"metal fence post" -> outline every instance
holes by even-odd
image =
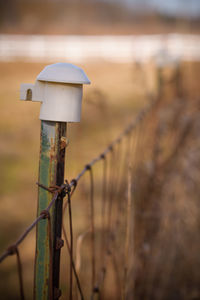
[[[51,186],[62,186],[64,179],[65,149],[66,147],[66,126],[67,122],[79,122],[81,114],[82,90],[84,84],[89,84],[90,82],[83,70],[73,65],[65,63],[58,63],[46,67],[38,76],[35,84],[22,84],[20,91],[20,100],[27,100],[38,101],[42,103],[40,112],[41,126],[41,136],[39,173],[38,206],[37,215],[46,212],[46,218],[41,220],[37,225],[36,232],[36,248],[35,265],[34,288],[34,299],[40,300],[54,299],[58,299],[61,294],[59,287],[60,253],[60,249],[62,245],[61,235],[62,225],[62,206],[63,200],[61,195],[56,199],[49,212],[46,209],[52,200],[53,195],[47,190]]]
[[[50,239],[48,231],[48,222],[46,219],[39,222],[36,230],[37,231],[35,269],[35,274],[34,295],[35,299],[56,299],[59,295],[59,277],[60,255],[61,236],[62,220],[62,204],[63,200],[61,196],[55,202],[50,211],[51,215],[52,231],[50,234],[52,235],[52,241]],[[65,146],[66,144],[66,123],[63,122],[41,121],[41,143],[40,156],[39,179],[39,183],[47,187],[58,185],[59,186],[63,183],[64,179]],[[38,194],[38,216],[48,205],[51,202],[53,195],[41,187],[39,187]],[[50,252],[50,247],[52,247],[52,255]],[[53,246],[48,244],[52,242]],[[52,275],[51,272],[51,266],[52,268]]]

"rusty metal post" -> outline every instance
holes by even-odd
[[[37,228],[36,254],[35,265],[35,274],[34,297],[36,299],[55,299],[59,297],[59,277],[60,255],[60,247],[58,247],[59,241],[61,239],[62,217],[62,206],[63,200],[60,196],[51,209],[50,214],[51,214],[52,242],[53,243],[52,248],[53,250],[51,259],[49,243],[50,243],[48,231],[48,220],[45,219],[38,223]],[[39,183],[48,187],[52,185],[61,185],[64,180],[65,147],[66,145],[66,123],[60,122],[41,121],[41,144],[40,155],[39,178]],[[45,209],[52,200],[53,195],[43,188],[39,187],[38,194],[38,209],[37,214],[40,215],[41,211]],[[50,265],[52,260],[53,274],[53,278],[51,279]]]

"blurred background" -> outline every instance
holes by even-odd
[[[107,146],[145,105],[159,97],[160,102],[145,121],[134,136],[137,146],[132,156],[133,163],[132,174],[133,195],[131,245],[128,273],[126,283],[126,299],[200,299],[200,265],[199,254],[200,246],[198,234],[200,226],[199,197],[200,193],[199,180],[200,145],[199,140],[199,120],[200,34],[200,0],[194,0],[56,0],[0,0],[0,183],[0,251],[3,252],[35,218],[37,206],[37,185],[40,134],[39,103],[19,102],[20,83],[33,83],[45,65],[58,62],[70,62],[82,67],[93,84],[84,88],[82,119],[81,124],[68,124],[68,137],[70,142],[66,154],[66,178],[70,180],[76,176],[87,163]],[[89,179],[85,178],[73,200],[73,217],[75,237],[88,230],[88,201]],[[0,265],[0,291],[3,299],[19,299],[19,287],[15,261],[15,257],[10,257]],[[25,292],[27,299],[31,299],[32,295],[35,243],[35,232],[33,231],[20,247],[24,274]],[[107,275],[104,290],[103,299],[122,299],[114,273],[111,266]],[[62,276],[61,285],[63,292],[62,300],[66,297],[68,278],[65,271],[69,263],[66,250],[63,248]],[[88,296],[89,254],[84,255],[83,262],[84,269],[80,272],[81,281]],[[101,169],[98,165],[95,170],[95,197],[99,202],[101,187]],[[99,222],[100,206],[96,205],[95,213],[98,231],[102,230]],[[118,268],[125,268],[122,253],[118,253]],[[126,202],[127,197],[126,184],[121,192]],[[89,253],[87,240],[82,251]],[[120,238],[120,245],[124,246],[124,241]],[[115,161],[116,173],[119,167]]]

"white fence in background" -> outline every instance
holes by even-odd
[[[62,61],[79,62],[79,63],[91,61],[105,61],[127,63],[134,61],[138,61],[143,62],[155,56],[161,51],[165,50],[171,58],[179,58],[183,60],[200,60],[200,35],[173,34],[163,35],[117,36],[68,36],[27,35],[10,35],[2,34],[0,37],[0,61],[16,61],[51,62]]]

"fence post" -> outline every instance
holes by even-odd
[[[81,114],[82,90],[84,84],[89,84],[90,82],[83,70],[73,65],[65,63],[60,63],[46,66],[43,71],[38,76],[35,85],[31,84],[22,84],[20,91],[20,100],[27,100],[38,101],[42,103],[40,112],[41,126],[41,137],[39,171],[38,204],[37,216],[44,212],[53,199],[53,194],[46,189],[52,186],[59,186],[63,184],[64,178],[65,151],[66,145],[66,127],[67,122],[79,122]],[[58,299],[61,294],[59,287],[60,253],[60,249],[62,245],[61,235],[62,225],[62,206],[63,200],[61,194],[50,208],[50,214],[46,211],[48,218],[43,219],[37,224],[36,233],[36,248],[35,265],[34,288],[34,299],[41,300],[54,299]]]
[[[63,200],[61,196],[55,201],[55,202],[50,211],[51,215],[52,241],[48,233],[49,227],[48,221],[45,219],[40,221],[37,226],[36,233],[37,238],[36,241],[35,276],[35,284],[34,291],[35,299],[56,299],[59,295],[59,276],[60,254],[61,237],[62,219],[62,204]],[[39,183],[47,187],[56,185],[60,186],[64,180],[65,147],[66,143],[66,123],[63,122],[41,121],[41,141],[39,171]],[[37,212],[38,216],[48,206],[52,199],[53,195],[41,187],[39,187],[38,194],[38,208]],[[51,254],[50,248],[52,246],[52,252]],[[52,242],[52,245],[48,246]],[[49,282],[48,285],[45,283]]]

